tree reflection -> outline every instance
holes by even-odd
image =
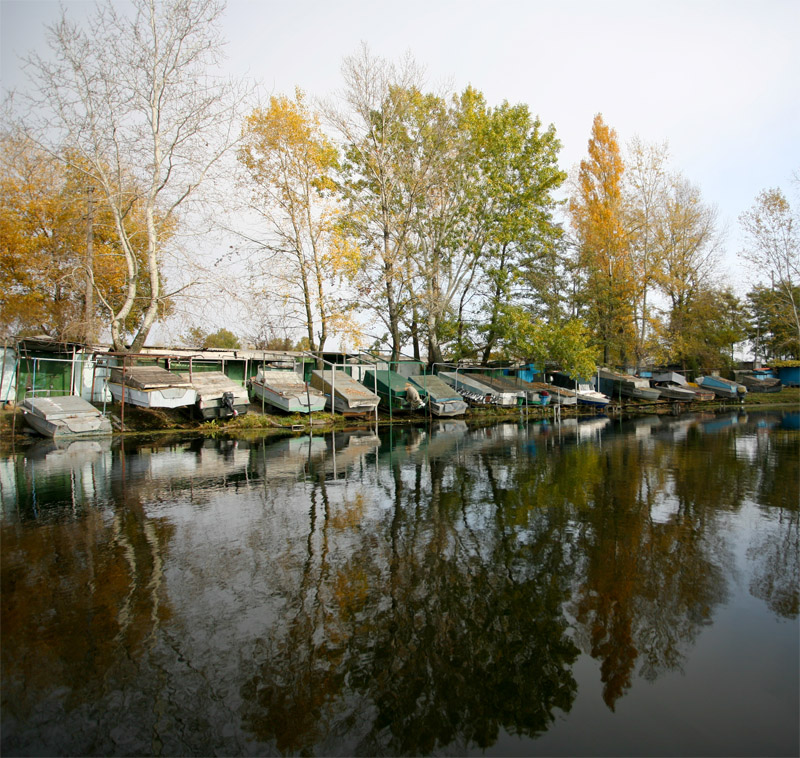
[[[174,528],[159,519],[148,519],[136,494],[122,491],[122,477],[106,476],[100,467],[94,470],[98,490],[87,495],[71,486],[71,477],[60,468],[50,479],[45,468],[38,473],[41,487],[47,487],[49,502],[46,514],[38,515],[45,523],[38,523],[32,507],[23,505],[19,520],[3,522],[1,536],[3,548],[2,593],[2,654],[4,715],[25,724],[37,706],[54,692],[63,693],[64,706],[68,711],[109,693],[127,661],[136,661],[152,643],[157,629],[171,616],[164,585],[163,563]],[[104,510],[96,492],[115,495],[117,503],[113,510]]]
[[[359,532],[360,504],[354,499],[333,510],[327,500],[327,485],[320,481],[310,519],[308,548],[302,579],[290,598],[291,620],[282,632],[264,637],[265,656],[241,691],[247,701],[245,723],[260,739],[274,739],[279,751],[307,752],[332,734],[359,734],[351,749],[358,753],[427,753],[451,744],[491,746],[502,729],[531,736],[546,730],[557,708],[568,712],[577,690],[570,668],[578,653],[561,610],[569,587],[570,567],[556,534],[566,523],[557,508],[510,519],[511,504],[499,502],[492,528],[476,530],[469,525],[484,518],[485,504],[479,496],[486,473],[440,459],[408,461],[408,450],[393,457],[389,487],[394,506],[384,522],[383,537]],[[349,544],[348,558],[322,552],[322,545]]]

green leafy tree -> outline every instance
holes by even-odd
[[[221,328],[214,332],[209,333],[200,327],[195,326],[190,328],[182,340],[187,346],[191,347],[236,350],[241,348],[241,344],[239,338],[233,333],[225,328]]]
[[[800,358],[800,340],[790,320],[786,318],[785,300],[781,293],[770,287],[758,285],[747,294],[747,306],[750,318],[748,326],[748,338],[754,346],[756,355],[765,359]],[[795,287],[791,297],[800,303],[800,287]]]

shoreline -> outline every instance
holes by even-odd
[[[144,409],[128,405],[125,414],[125,429],[120,429],[120,405],[115,403],[106,406],[115,426],[112,438],[132,439],[173,435],[188,436],[234,436],[254,433],[264,436],[336,432],[351,429],[377,426],[374,417],[356,418],[337,415],[332,419],[330,412],[315,412],[310,417],[299,414],[287,415],[262,413],[258,404],[252,404],[249,412],[234,419],[203,421],[187,417],[186,409]],[[778,393],[749,393],[743,402],[720,399],[698,403],[643,402],[635,401],[611,404],[601,412],[582,406],[560,408],[560,419],[605,416],[622,419],[643,415],[678,415],[689,412],[719,412],[728,410],[785,409],[800,410],[800,388],[786,387]],[[462,417],[443,419],[422,414],[404,414],[391,417],[385,412],[379,412],[377,427],[421,425],[437,421],[462,420],[469,426],[478,426],[516,419],[532,421],[557,420],[557,406],[517,406],[507,409],[473,406]],[[0,413],[0,453],[7,453],[22,445],[46,438],[35,433],[25,422],[20,407],[3,407]]]

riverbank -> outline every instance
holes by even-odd
[[[254,431],[264,435],[314,431],[325,432],[342,430],[374,423],[373,419],[354,419],[323,412],[315,412],[309,417],[304,414],[262,413],[261,404],[252,403],[247,413],[228,420],[201,421],[191,417],[185,409],[145,409],[127,405],[124,414],[124,425],[120,404],[107,404],[106,409],[112,419],[115,435],[136,436],[179,433],[189,435],[209,436]],[[718,399],[710,402],[687,404],[675,404],[667,402],[649,403],[630,401],[610,405],[604,413],[615,417],[642,414],[673,414],[677,412],[707,410],[712,411],[735,408],[792,407],[800,410],[800,387],[784,388],[779,393],[748,393],[743,403]],[[479,406],[469,408],[464,418],[468,424],[481,425],[526,414],[529,419],[552,419],[557,410],[552,407],[504,408]],[[7,406],[0,410],[0,450],[38,438],[26,424],[20,409]],[[391,417],[381,411],[378,420],[379,427],[394,424],[419,424],[430,420],[426,414],[396,414]],[[596,416],[591,408],[560,408],[561,418]]]

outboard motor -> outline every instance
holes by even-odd
[[[230,409],[230,414],[234,417],[238,416],[238,412],[234,406],[234,393],[230,391],[227,391],[222,394],[222,407]]]

